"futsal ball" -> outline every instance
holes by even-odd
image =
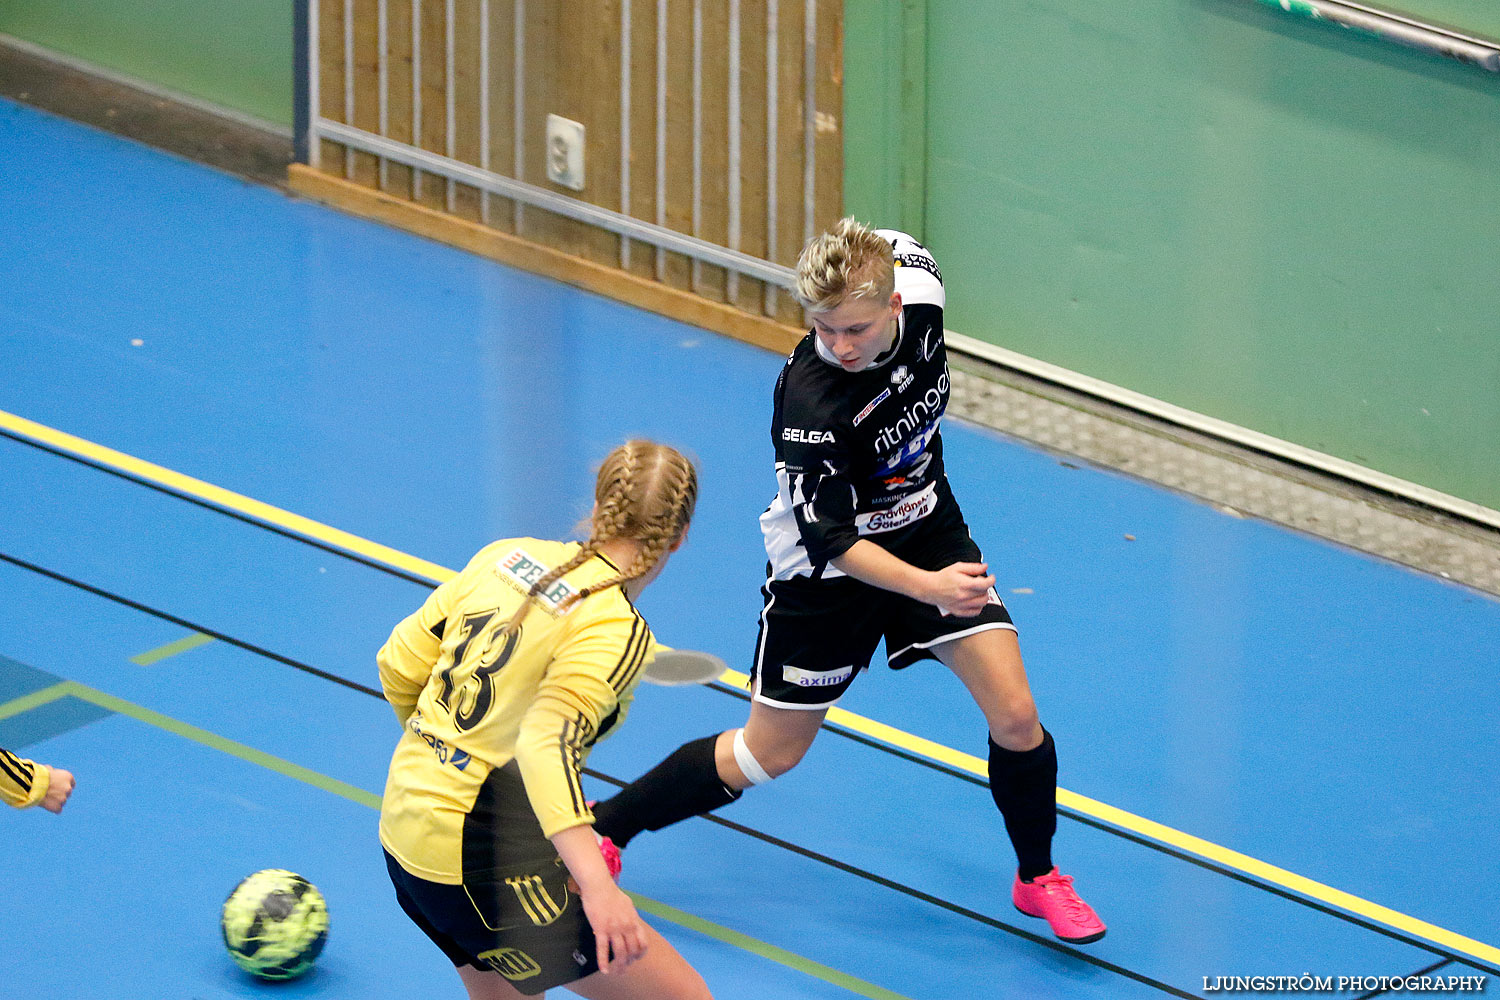
[[[311,968],[325,944],[329,923],[325,900],[316,887],[299,875],[287,870],[267,869],[252,874],[239,883],[224,903],[221,920],[222,935],[230,957],[244,970],[261,979],[278,981],[296,978]]]

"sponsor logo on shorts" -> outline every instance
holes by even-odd
[[[865,418],[869,416],[878,405],[889,397],[891,393],[890,389],[886,388],[876,397],[867,404],[853,419],[853,425],[858,426]],[[906,372],[904,365],[899,371]]]
[[[500,559],[496,566],[497,572],[524,592],[529,592],[531,586],[552,569],[518,547]],[[575,589],[562,580],[556,580],[537,596],[539,601],[554,610],[575,594]]]
[[[809,444],[834,443],[834,434],[830,431],[787,427],[782,430],[782,437],[783,441]]]
[[[853,665],[825,671],[810,670],[788,665],[782,668],[782,676],[788,682],[800,687],[825,687],[838,685],[851,677],[856,669]]]
[[[537,976],[542,971],[540,966],[531,956],[516,948],[504,947],[480,953],[477,957],[507,979],[513,981],[519,981]]]
[[[932,513],[936,505],[935,484],[931,484],[923,490],[900,500],[888,508],[856,516],[856,527],[860,535],[874,534],[896,530],[914,523]]]

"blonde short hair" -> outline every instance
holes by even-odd
[[[894,258],[891,244],[873,230],[851,217],[844,217],[826,232],[814,238],[804,248],[797,264],[794,296],[810,312],[827,312],[851,297],[886,302],[894,290]]]

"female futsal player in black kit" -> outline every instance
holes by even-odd
[[[845,219],[806,246],[798,263],[796,295],[813,317],[813,330],[794,349],[776,384],[772,429],[779,493],[760,519],[770,564],[752,677],[752,707],[746,726],[686,744],[646,775],[595,808],[596,830],[622,847],[642,829],[654,830],[729,803],[749,786],[767,782],[795,767],[810,746],[823,720],[884,638],[890,665],[898,669],[925,658],[937,658],[960,678],[985,716],[989,731],[989,785],[1019,860],[1011,897],[1021,912],[1046,919],[1058,938],[1080,944],[1101,939],[1106,927],[1052,863],[1050,846],[1056,827],[1056,754],[1052,736],[1041,726],[1020,655],[1016,631],[945,478],[939,429],[950,389],[943,337],[944,288],[932,256],[910,236]]]

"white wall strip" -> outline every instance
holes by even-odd
[[[481,169],[488,171],[491,165],[491,136],[490,107],[491,90],[490,53],[491,30],[489,0],[479,0],[479,13],[481,24],[479,43],[479,79],[480,163]],[[482,223],[489,224],[491,199],[489,192],[480,192],[480,215]]]
[[[1208,416],[949,330],[944,337],[953,352],[984,360],[1213,437],[1353,482],[1491,527],[1500,528],[1500,512],[1317,451]]]
[[[322,115],[320,88],[320,34],[319,3],[315,0],[310,0],[306,3],[309,36],[308,49],[308,154],[310,167],[317,168],[321,167],[321,139],[317,128]]]
[[[416,149],[422,149],[422,73],[421,0],[412,0],[411,6],[412,26],[412,139],[411,146]],[[420,172],[414,170],[412,180],[412,200],[420,201],[422,194],[422,177]],[[311,4],[317,0],[308,0]]]
[[[702,128],[703,24],[702,0],[693,0],[692,15],[692,144],[691,167],[691,223],[692,233],[695,238],[702,239]],[[695,258],[691,267],[690,287],[697,293],[702,280],[701,261]]]
[[[767,110],[766,117],[767,139],[767,201],[766,212],[767,234],[767,258],[773,260],[777,259],[779,242],[777,208],[779,200],[778,183],[779,95],[779,0],[767,0]],[[768,284],[764,290],[764,313],[774,316],[776,307],[776,288]]]
[[[520,181],[524,178],[525,76],[525,0],[515,0],[514,17],[513,74],[514,99],[513,104],[514,161],[513,168],[515,180]],[[518,236],[522,232],[524,220],[524,207],[518,201],[514,207],[514,231]]]
[[[804,243],[812,239],[816,230],[815,203],[816,161],[815,155],[816,133],[816,93],[817,71],[816,30],[816,0],[805,0],[804,31],[804,97],[803,101],[804,133],[804,168],[803,187]]]
[[[620,210],[622,214],[630,214],[631,109],[632,33],[632,0],[621,0],[620,116]],[[620,268],[629,270],[630,265],[630,239],[622,236],[620,240]]]
[[[388,0],[379,0],[377,12],[377,58],[378,126],[381,137],[389,137],[389,28]],[[388,161],[383,158],[379,161],[378,174],[378,185],[380,190],[384,191],[388,189],[389,183]],[[317,0],[307,0],[311,4]]]
[[[445,70],[444,77],[445,99],[445,152],[450,159],[456,159],[457,134],[456,121],[455,40],[455,0],[445,0]],[[445,205],[448,212],[455,212],[456,194],[453,180],[449,178],[446,183]]]
[[[657,226],[665,229],[666,217],[666,161],[667,77],[667,32],[668,0],[657,0],[656,113],[656,180],[655,189]],[[665,280],[666,260],[664,250],[658,245],[655,262],[655,273],[657,280]]]
[[[1348,0],[1259,0],[1263,4],[1288,12],[1378,37],[1397,44],[1425,50],[1437,55],[1472,64],[1493,72],[1500,72],[1500,44],[1445,27],[1426,23],[1392,11],[1387,11]]]
[[[344,0],[343,11],[344,92],[344,115],[346,123],[353,126],[355,122],[354,49],[354,0]],[[344,159],[344,171],[346,179],[352,179],[354,171],[354,151],[346,148]],[[308,0],[309,3],[315,3],[319,0]]]
[[[740,79],[741,12],[739,0],[729,0],[728,53],[728,192],[727,246],[733,250],[739,250],[741,239],[741,102]],[[726,275],[726,300],[732,304],[738,299],[738,275],[731,271]]]

